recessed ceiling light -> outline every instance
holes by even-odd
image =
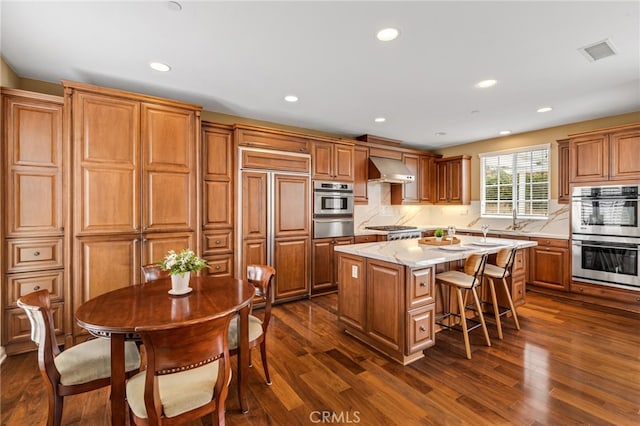
[[[157,62],[151,62],[149,65],[151,68],[157,71],[164,72],[171,70],[171,67],[168,65],[163,63]]]
[[[394,28],[386,28],[379,31],[378,30],[377,36],[378,40],[383,41],[391,41],[397,38],[399,34],[398,30]]]
[[[511,134],[511,131],[509,130],[502,130],[504,131],[500,131],[499,134],[502,135],[507,135]]]
[[[435,136],[445,136],[446,134],[446,132],[445,132],[439,131],[441,132],[437,132],[436,131]]]
[[[167,6],[170,10],[178,12],[182,10],[182,5],[176,1],[168,1],[167,4]]]
[[[298,101],[298,97],[294,95],[288,95],[284,97],[284,99],[285,101],[293,103]]]
[[[373,120],[377,123],[382,123],[386,121],[386,118],[382,117],[377,117]]]
[[[488,88],[494,86],[497,82],[498,81],[491,79],[487,79],[489,80],[484,80],[477,83],[475,86],[479,88]]]
[[[537,112],[541,113],[548,112],[552,110],[552,107],[542,107],[538,109]]]

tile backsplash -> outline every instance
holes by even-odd
[[[366,226],[385,225],[405,225],[429,227],[437,226],[442,227],[453,225],[460,229],[479,229],[481,224],[488,224],[491,230],[512,230],[512,219],[480,218],[480,201],[472,201],[470,205],[408,205],[404,206],[390,205],[390,183],[368,182],[368,205],[356,205],[354,209],[354,222],[356,233],[363,231]],[[518,219],[519,231],[530,233],[537,233],[567,238],[570,230],[569,215],[569,204],[558,204],[556,200],[551,200],[549,218],[545,220]]]

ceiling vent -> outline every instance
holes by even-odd
[[[578,49],[589,61],[593,62],[616,54],[616,50],[610,40],[608,39],[592,44],[591,44]]]

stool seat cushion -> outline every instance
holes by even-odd
[[[465,273],[460,271],[449,271],[441,273],[435,275],[436,282],[441,282],[445,284],[451,285],[462,288],[472,288],[474,281],[474,276]]]
[[[58,355],[54,360],[55,365],[60,374],[60,383],[64,385],[75,385],[89,382],[97,379],[110,377],[111,373],[111,344],[110,339],[104,338],[97,338],[79,344],[67,349]],[[125,342],[125,371],[128,372],[136,369],[140,367],[140,355],[134,342]]]
[[[505,274],[505,269],[502,267],[497,266],[492,264],[486,264],[485,266],[484,275],[493,278],[502,278],[503,274]],[[504,276],[508,276],[508,273]]]

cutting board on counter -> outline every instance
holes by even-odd
[[[426,237],[418,239],[418,243],[421,244],[437,246],[447,245],[451,245],[452,243],[451,239],[446,239],[444,238],[440,241],[436,241],[436,237]],[[453,237],[453,244],[458,244],[461,242],[457,237]]]

